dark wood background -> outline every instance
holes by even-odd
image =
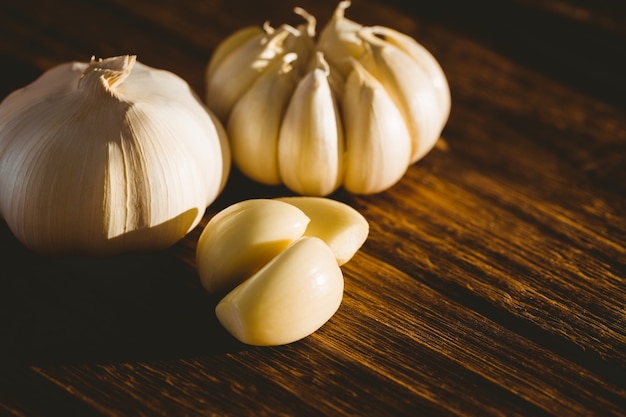
[[[393,189],[375,196],[354,196],[341,191],[332,196],[357,208],[371,222],[371,235],[359,254],[343,268],[347,285],[341,310],[321,329],[306,339],[287,346],[259,348],[240,345],[219,327],[213,312],[216,301],[201,289],[192,259],[201,226],[169,251],[104,259],[43,257],[29,252],[14,239],[4,223],[0,224],[0,415],[19,416],[403,416],[426,415],[510,416],[626,416],[626,3],[621,0],[443,0],[403,4],[398,1],[355,0],[347,15],[361,23],[387,25],[414,36],[437,57],[449,78],[453,101],[451,116],[437,148],[412,168]],[[300,22],[291,9],[301,5],[325,23],[335,7],[336,1],[149,0],[58,1],[2,0],[0,4],[0,99],[60,62],[133,53],[145,64],[174,71],[202,95],[205,67],[216,45],[233,31],[248,24]],[[225,191],[207,211],[204,223],[222,207],[246,198],[287,195],[285,188],[258,186],[234,171]]]

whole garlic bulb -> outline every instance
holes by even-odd
[[[449,86],[442,69],[431,53],[409,36],[383,26],[366,27],[343,16],[350,1],[341,1],[332,18],[315,39],[315,18],[298,7],[294,10],[306,19],[306,23],[297,27],[247,27],[236,32],[219,45],[207,68],[207,104],[225,124],[232,147],[234,164],[249,178],[268,185],[283,184],[298,194],[325,196],[342,186],[351,193],[368,194],[384,191],[401,179],[408,167],[426,155],[436,143],[448,119],[451,105]]]
[[[109,255],[125,252],[166,248],[179,240],[198,224],[209,204],[213,202],[224,186],[230,169],[230,151],[224,128],[194,94],[186,82],[173,73],[148,67],[136,61],[136,57],[127,55],[83,63],[66,63],[50,69],[29,85],[10,94],[0,105],[0,214],[18,239],[33,250],[50,254],[77,254]]]

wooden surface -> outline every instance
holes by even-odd
[[[212,312],[216,302],[201,289],[192,258],[201,226],[178,245],[162,253],[123,256],[106,260],[43,257],[27,251],[13,238],[4,222],[0,227],[0,415],[19,416],[401,416],[430,415],[509,416],[626,416],[626,78],[626,6],[622,0],[495,0],[414,2],[414,6],[379,0],[354,0],[348,16],[365,24],[388,25],[414,36],[438,58],[449,79],[453,100],[452,114],[438,146],[389,191],[375,196],[353,196],[339,190],[333,197],[353,205],[371,222],[371,235],[359,254],[343,268],[347,287],[340,310],[321,330],[299,342],[282,347],[258,348],[239,344],[220,328]],[[333,1],[147,0],[59,1],[1,0],[0,5],[0,99],[60,62],[133,53],[145,64],[174,71],[202,94],[204,69],[217,43],[236,29],[249,24],[299,22],[290,10],[301,5],[325,22],[336,5]],[[286,195],[286,189],[256,185],[234,172],[224,193],[206,212],[205,221],[228,204],[247,198]]]

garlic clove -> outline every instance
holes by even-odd
[[[217,69],[227,57],[233,53],[242,46],[251,40],[265,37],[268,33],[273,31],[273,28],[267,26],[264,28],[257,26],[249,26],[238,30],[229,36],[223,41],[218,46],[213,53],[206,70],[206,74],[207,78],[212,78]]]
[[[428,50],[414,39],[407,35],[390,28],[381,26],[374,26],[369,29],[371,33],[398,48],[411,57],[414,62],[421,66],[428,76],[436,92],[439,118],[440,122],[437,130],[441,131],[448,119],[451,108],[451,98],[450,91],[447,79],[443,70],[438,62]]]
[[[304,232],[304,236],[311,236],[320,238],[329,246],[335,255],[337,261],[340,266],[349,261],[365,242],[369,233],[369,225],[367,221],[358,211],[346,204],[329,198],[302,196],[276,198],[278,200],[296,206],[309,218],[310,222]]]
[[[378,79],[389,94],[402,114],[412,139],[411,163],[415,162],[429,152],[439,138],[440,132],[442,113],[440,106],[435,105],[439,100],[437,93],[426,71],[406,53],[392,44],[385,41],[376,36],[369,28],[365,28],[358,33],[366,42],[370,52],[362,57],[361,62],[364,67]]]
[[[345,10],[351,5],[351,1],[340,1],[333,15],[321,32],[317,44],[318,50],[322,52],[329,63],[333,68],[337,69],[344,79],[345,79],[351,70],[350,57],[354,58],[358,58],[366,52],[363,41],[358,35],[359,30],[364,27],[362,25],[345,17]]]
[[[249,277],[284,249],[294,240],[302,236],[310,220],[301,210],[294,206],[283,202],[269,199],[251,199],[234,204],[221,211],[210,220],[199,237],[196,252],[196,264],[202,284],[209,293],[219,293],[228,291]]]
[[[233,108],[228,121],[227,128],[232,147],[233,160],[243,174],[254,180],[267,185],[276,185],[281,183],[278,166],[278,156],[277,150],[279,133],[282,118],[294,88],[297,82],[297,76],[293,67],[293,63],[297,58],[296,53],[289,53],[281,60],[273,64],[251,87],[237,102]]]
[[[260,346],[281,345],[291,343],[310,335],[326,323],[337,311],[342,301],[344,284],[343,275],[330,248],[320,239],[313,237],[303,237],[292,244],[251,277],[226,295],[218,304],[215,310],[218,320],[233,336],[243,343]]]
[[[344,99],[342,106],[345,127],[346,147],[344,186],[350,192],[362,194],[371,194],[385,190],[400,180],[409,166],[411,151],[411,139],[402,115],[380,82],[370,74],[357,62],[353,60],[353,69],[346,82]]]
[[[331,193],[340,186],[342,177],[343,133],[335,99],[328,81],[329,68],[321,53],[317,53],[316,67],[299,81],[287,107],[280,130],[278,145],[279,172],[283,183],[292,190],[300,194],[324,196]]]
[[[346,176],[352,177],[345,188],[354,193],[374,193],[383,191],[397,182],[406,171],[403,157],[405,129],[410,137],[409,165],[424,157],[435,145],[449,117],[451,100],[449,86],[440,65],[426,49],[409,36],[383,26],[365,26],[344,17],[351,1],[340,1],[331,19],[323,28],[315,42],[315,18],[300,8],[294,10],[308,22],[289,30],[300,35],[286,38],[280,43],[284,53],[296,52],[299,58],[294,62],[294,76],[300,77],[283,117],[277,145],[278,175],[271,169],[264,169],[260,166],[273,166],[267,155],[275,155],[274,150],[263,150],[258,161],[243,157],[234,157],[244,174],[256,181],[272,184],[280,182],[299,195],[326,196],[345,183]],[[366,125],[350,130],[362,132],[369,131],[370,136],[363,142],[347,140],[345,124],[350,123],[343,113],[347,101],[354,103],[355,99],[348,97],[348,78],[353,71],[355,59],[382,88],[376,87],[377,110],[369,113],[383,114],[382,96],[387,95],[402,117],[397,119],[394,109],[392,118],[405,125],[394,130],[390,123],[362,116]],[[398,132],[399,136],[383,143],[402,143],[401,148],[384,153],[376,160],[376,140]],[[369,162],[361,162],[362,167],[371,162],[383,176],[377,179],[367,175],[367,168],[359,168],[358,155],[363,156]],[[273,129],[265,142],[269,148],[275,143]],[[253,132],[258,136],[253,141],[255,149],[260,149],[260,132]],[[359,150],[352,155],[347,146],[348,141]],[[373,134],[375,129],[382,129],[386,134]],[[349,175],[345,173],[348,160],[351,166]],[[247,164],[256,174],[252,174],[244,169]],[[353,110],[351,114],[364,113],[363,109]],[[267,122],[255,116],[263,127]],[[398,163],[394,170],[390,165],[394,160]],[[364,179],[365,183],[357,184],[359,178]],[[338,143],[331,143],[336,136]],[[298,144],[297,137],[303,138]],[[385,94],[377,92],[385,89]]]
[[[300,60],[296,63],[303,69],[314,46],[313,40],[315,19],[302,10],[301,15],[307,19],[307,23],[295,28],[289,25],[282,25],[274,30],[269,24],[265,24],[262,30],[249,28],[240,30],[226,39],[209,63],[206,72],[206,101],[209,107],[221,121],[226,122],[233,106],[237,101],[262,74],[270,68],[272,63],[281,60],[283,56],[289,53],[296,53]]]
[[[290,36],[290,32],[284,29],[274,30],[266,27],[265,32],[259,32],[244,41],[238,48],[232,49],[227,46],[224,53],[217,56],[217,61],[209,64],[210,71],[207,77],[206,96],[206,101],[209,107],[221,121],[226,121],[233,105],[241,96],[275,59],[280,59],[284,52],[283,44],[286,38]]]

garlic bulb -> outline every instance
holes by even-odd
[[[230,167],[229,145],[222,124],[201,103],[184,80],[169,72],[152,68],[136,62],[136,56],[121,56],[85,63],[66,63],[50,69],[29,85],[10,94],[0,105],[0,213],[16,237],[32,250],[53,254],[81,253],[99,255],[108,255],[130,251],[161,249],[174,244],[198,224],[208,206],[224,187]]]
[[[314,17],[297,7],[294,11],[305,18],[306,23],[297,27],[283,25],[276,29],[269,26],[244,28],[227,38],[217,49],[207,67],[207,102],[226,126],[233,152],[233,161],[243,174],[260,183],[271,185],[283,184],[298,194],[325,196],[342,186],[351,193],[370,194],[386,190],[401,179],[410,165],[424,157],[435,145],[448,119],[451,104],[449,87],[444,73],[435,58],[421,45],[409,36],[383,26],[365,26],[344,17],[349,1],[341,1],[331,19],[316,38]]]

